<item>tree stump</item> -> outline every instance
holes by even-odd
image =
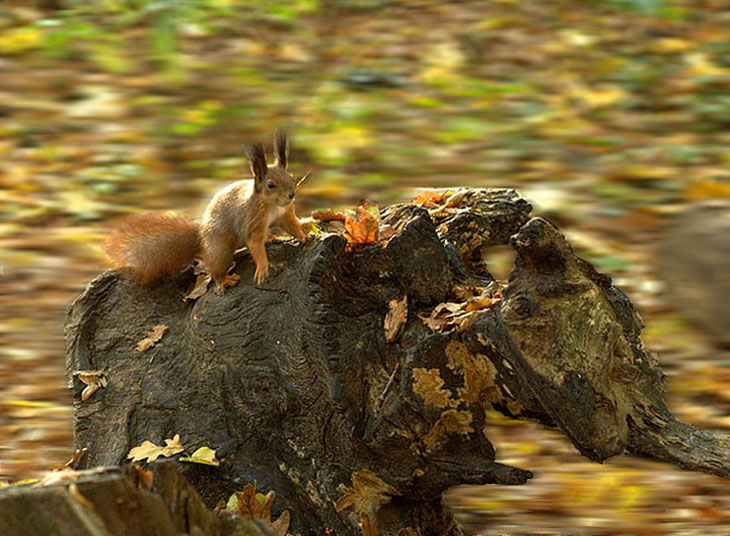
[[[149,471],[136,470],[131,466],[120,468],[97,468],[82,472],[64,471],[48,473],[44,486],[32,485],[9,486],[0,489],[0,534],[7,536],[121,536],[133,534],[140,536],[176,535],[203,536],[271,536],[265,524],[226,514],[217,516],[207,508],[194,489],[177,471],[173,463],[154,463]]]
[[[129,450],[147,439],[158,444],[178,433],[189,452],[206,445],[216,450],[221,467],[185,466],[183,472],[211,507],[248,482],[257,482],[260,490],[274,489],[292,515],[292,532],[322,535],[327,528],[339,536],[355,535],[374,527],[383,535],[456,535],[462,532],[442,498],[443,490],[458,484],[525,484],[533,473],[496,462],[485,410],[492,408],[516,419],[531,419],[562,430],[581,453],[595,462],[627,451],[728,478],[729,442],[676,421],[664,405],[665,380],[656,360],[639,340],[641,321],[627,297],[585,261],[576,257],[562,234],[550,222],[528,216],[532,207],[512,190],[462,190],[436,211],[408,204],[385,208],[380,215],[396,231],[390,240],[351,251],[343,237],[335,233],[299,241],[273,241],[266,246],[273,270],[260,289],[252,284],[254,266],[247,251],[236,256],[240,284],[224,293],[213,289],[190,304],[180,298],[195,278],[191,268],[148,289],[115,270],[96,278],[69,310],[66,333],[69,372],[102,368],[108,384],[82,402],[83,383],[75,376],[75,448],[89,448],[84,466],[124,464]],[[440,303],[460,301],[468,288],[488,289],[497,304],[471,312],[463,322],[433,330],[419,316],[427,318]],[[517,253],[514,270],[498,301],[498,286],[481,257],[483,247],[511,244]],[[408,310],[402,334],[387,343],[383,324],[391,301],[407,296]],[[134,347],[154,325],[169,325],[169,332],[152,348],[140,354]]]

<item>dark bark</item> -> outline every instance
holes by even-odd
[[[409,527],[418,535],[461,534],[442,499],[442,491],[457,484],[524,484],[532,475],[529,471],[498,464],[485,427],[485,410],[492,407],[513,418],[530,419],[561,429],[584,455],[597,462],[626,450],[727,478],[726,448],[720,439],[676,422],[663,404],[665,381],[655,358],[641,345],[640,320],[626,296],[588,263],[576,257],[563,236],[549,221],[529,217],[530,205],[509,190],[469,190],[450,213],[429,215],[425,209],[405,204],[383,210],[383,219],[397,230],[392,240],[349,253],[342,236],[328,235],[303,242],[272,242],[267,247],[273,272],[262,288],[252,286],[253,264],[246,253],[237,255],[240,284],[224,294],[212,290],[191,305],[179,299],[193,278],[191,269],[152,288],[143,288],[114,270],[95,279],[68,312],[67,341],[69,370],[105,369],[110,383],[85,402],[79,398],[83,385],[75,379],[75,446],[88,448],[87,466],[122,464],[131,448],[148,439],[158,444],[178,433],[190,451],[207,444],[224,460],[219,468],[187,466],[183,470],[210,506],[254,480],[262,491],[273,489],[292,513],[293,531],[321,535],[326,527],[340,536],[360,533],[359,523],[364,513],[387,535]],[[480,255],[483,247],[510,243],[517,252],[515,267],[498,306],[486,311],[464,331],[433,332],[417,317],[448,298],[455,284],[495,284]],[[385,343],[383,323],[390,299],[409,298],[409,311],[404,333],[395,343]],[[170,331],[152,350],[139,354],[134,346],[154,324],[168,324]]]
[[[130,466],[120,469],[99,468],[72,475],[73,479],[48,486],[11,486],[0,490],[0,534],[7,536],[119,536],[133,534],[139,536],[169,535],[212,536],[267,536],[269,532],[253,522],[234,518],[225,514],[219,517],[207,509],[195,490],[177,471],[174,463],[156,463],[151,466],[152,477],[145,480]]]

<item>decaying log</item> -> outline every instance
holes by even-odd
[[[144,535],[237,536],[270,536],[264,525],[227,515],[217,516],[206,507],[192,486],[177,471],[173,462],[152,464],[149,472],[136,470],[131,466],[121,468],[98,468],[82,472],[64,471],[48,474],[46,479],[55,478],[56,483],[42,486],[35,485],[11,486],[0,489],[0,533],[4,536],[104,536]]]
[[[627,451],[728,478],[728,441],[675,421],[663,402],[665,381],[655,357],[644,348],[639,336],[642,323],[626,296],[586,262],[575,256],[563,235],[550,222],[529,216],[531,206],[511,190],[467,190],[451,200],[449,211],[400,204],[382,211],[383,222],[396,229],[391,240],[351,251],[341,235],[331,234],[303,241],[270,242],[267,247],[273,271],[261,289],[252,285],[253,263],[245,251],[237,256],[240,284],[224,294],[211,290],[191,304],[180,299],[195,277],[189,269],[153,288],[145,288],[113,270],[95,279],[69,311],[66,334],[69,372],[102,368],[108,383],[82,402],[83,383],[75,376],[75,447],[89,449],[86,466],[123,464],[130,449],[147,439],[158,444],[178,433],[189,452],[205,445],[215,448],[221,467],[187,466],[183,472],[210,506],[256,480],[260,489],[274,489],[292,514],[292,532],[321,535],[328,528],[339,536],[361,534],[360,523],[374,523],[382,534],[453,535],[462,533],[442,499],[443,490],[458,484],[524,484],[533,473],[496,462],[485,410],[491,408],[518,419],[532,419],[561,430],[584,455],[596,462]],[[485,246],[511,244],[517,252],[515,267],[497,305],[474,313],[472,322],[435,332],[420,319],[467,287],[498,288],[480,254]],[[399,339],[386,343],[383,324],[390,300],[408,299],[407,321]],[[154,347],[142,353],[135,350],[137,342],[158,323],[170,329]]]

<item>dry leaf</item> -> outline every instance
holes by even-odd
[[[170,457],[183,451],[184,447],[180,442],[180,437],[177,433],[173,439],[165,439],[166,447],[158,446],[151,442],[146,440],[140,445],[131,449],[126,459],[132,459],[133,462],[140,461],[145,459],[149,462],[156,460],[159,456]]]
[[[439,304],[428,317],[420,313],[418,315],[425,325],[434,331],[439,332],[455,326],[459,332],[463,332],[482,314],[488,311],[501,300],[501,288],[490,296],[485,289],[483,294],[476,296],[468,297],[464,303],[456,303],[450,302]],[[466,297],[470,294],[471,287],[455,287],[455,294]]]
[[[224,512],[237,515],[244,519],[253,520],[264,520],[272,532],[277,536],[286,536],[290,523],[290,515],[287,510],[283,511],[278,519],[272,523],[271,520],[271,512],[276,495],[273,490],[268,492],[265,496],[260,493],[256,493],[255,488],[250,484],[246,484],[241,492],[234,493],[229,499],[227,503],[219,502],[215,509],[215,514],[220,515]]]
[[[76,450],[71,458],[64,466],[61,470],[73,469],[76,464],[82,455],[88,451],[88,448],[84,447],[84,448]]]
[[[456,192],[449,196],[444,205],[444,208],[454,208],[459,206],[464,198],[470,192],[467,188]]]
[[[276,536],[285,536],[287,535],[291,520],[290,514],[288,510],[284,510],[281,514],[277,520],[270,524],[270,528],[275,535]]]
[[[338,500],[335,505],[336,512],[340,512],[349,507],[352,506],[357,513],[362,514],[362,513],[373,514],[378,511],[382,505],[390,501],[392,495],[399,495],[396,489],[386,483],[370,470],[361,470],[352,474],[352,488],[341,484],[338,489],[344,494]]]
[[[326,209],[328,210],[323,210],[312,212],[312,217],[314,220],[326,222],[335,221],[339,221],[346,222],[346,215],[342,212],[335,212],[330,209]]]
[[[378,236],[378,240],[381,242],[386,242],[390,240],[395,234],[395,229],[390,225],[383,225],[379,227]]]
[[[216,457],[216,451],[205,446],[198,449],[189,457],[183,457],[179,458],[179,462],[184,462],[195,463],[214,466],[219,466],[220,464]]]
[[[191,301],[196,299],[206,294],[209,284],[212,279],[211,275],[204,273],[200,273],[202,274],[198,274],[194,285],[192,289],[183,295],[183,301]]]
[[[169,328],[169,326],[163,324],[160,324],[153,326],[152,331],[146,332],[147,336],[143,339],[137,343],[136,349],[140,352],[144,352],[155,345],[167,332]]]
[[[398,300],[394,299],[389,301],[389,309],[384,321],[385,337],[386,343],[391,343],[398,339],[404,328],[407,317],[407,295],[405,295],[402,300]]]
[[[354,215],[349,215],[346,217],[344,235],[347,240],[349,245],[364,245],[373,243],[378,240],[379,220],[377,213],[377,207],[372,204],[364,203],[357,207]],[[375,206],[375,211],[372,210]]]
[[[413,204],[427,208],[435,208],[443,203],[448,199],[451,194],[451,191],[434,191],[425,190],[421,191],[417,191],[417,195],[413,202]]]
[[[74,371],[73,374],[76,377],[86,385],[81,394],[81,399],[83,403],[90,398],[98,389],[107,387],[107,380],[105,376],[105,369],[100,370],[82,370]]]
[[[379,531],[377,528],[375,521],[370,519],[366,513],[361,513],[360,517],[361,525],[362,536],[379,536]]]

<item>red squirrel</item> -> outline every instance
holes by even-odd
[[[207,207],[201,224],[175,214],[140,214],[128,218],[107,238],[104,249],[111,261],[118,267],[129,267],[142,283],[151,284],[164,275],[177,271],[197,258],[201,259],[206,269],[223,291],[239,281],[239,275],[228,273],[235,251],[246,245],[256,265],[254,280],[260,286],[268,275],[269,267],[265,244],[271,225],[284,220],[292,236],[301,240],[305,235],[295,213],[293,204],[297,181],[287,172],[288,140],[286,130],[278,128],[274,137],[274,165],[267,165],[263,147],[260,143],[249,147],[247,153],[253,178],[231,184],[216,194]]]

